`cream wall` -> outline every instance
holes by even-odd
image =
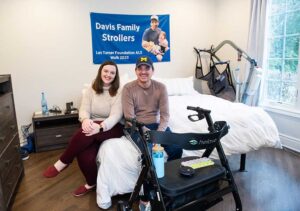
[[[240,48],[246,52],[247,50],[247,46],[248,32],[250,17],[250,4],[251,0],[216,0],[214,6],[213,15],[214,19],[213,30],[213,34],[211,34],[212,42],[204,46],[199,46],[199,48],[204,48],[209,49],[212,44],[216,48],[221,42],[225,40],[229,40],[236,44]],[[240,80],[243,80],[246,70],[246,65],[247,61],[243,58],[241,62],[237,62],[237,52],[234,48],[227,44],[226,44],[215,54],[223,61],[230,61],[230,65],[232,72],[237,68],[241,69],[240,70]],[[195,85],[197,89],[204,93],[208,93],[207,86],[203,82],[199,80],[195,80]],[[203,65],[209,65],[209,62],[204,60]],[[206,66],[205,71],[209,70]],[[204,54],[202,58],[206,58]],[[206,57],[208,60],[209,58],[207,55]],[[201,33],[205,33],[204,31]]]
[[[56,105],[64,109],[66,102],[74,101],[76,107],[79,107],[80,95],[83,84],[92,81],[96,74],[99,65],[92,64],[91,34],[89,12],[124,14],[170,14],[170,28],[171,62],[155,64],[156,69],[155,74],[160,77],[170,77],[189,76],[194,74],[195,58],[192,46],[208,46],[214,41],[216,20],[215,16],[216,12],[216,0],[188,0],[184,1],[178,0],[166,1],[152,0],[130,0],[122,1],[112,0],[108,1],[104,0],[25,0],[0,0],[0,74],[11,74],[12,76],[17,118],[19,126],[30,123],[33,112],[40,110],[41,91],[45,91],[49,107]],[[120,65],[121,74],[126,72],[133,74],[134,65]]]
[[[247,44],[249,27],[250,15],[250,0],[229,0],[221,1],[223,0],[218,0],[215,8],[218,12],[216,15],[216,22],[215,27],[216,33],[214,45],[215,47],[224,40],[230,40],[235,43],[238,47],[247,52]],[[217,53],[220,58],[224,60],[230,60],[231,68],[233,70],[239,67],[242,75],[245,71],[247,61],[244,59],[240,62],[237,61],[237,51],[229,45],[225,44]]]
[[[215,46],[224,40],[230,40],[232,41],[241,48],[246,51],[247,47],[248,32],[250,17],[250,0],[238,0],[240,1],[234,0],[217,0],[215,10],[218,11],[215,16],[216,22],[214,26],[216,32],[214,40],[215,42]],[[236,61],[236,52],[231,48],[226,47],[219,52],[227,56],[231,55]]]

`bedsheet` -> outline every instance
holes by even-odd
[[[169,125],[172,131],[180,133],[189,132],[207,132],[207,125],[205,120],[196,122],[192,122],[186,117],[190,114],[195,114],[195,112],[186,109],[187,106],[192,106],[199,107],[211,110],[211,114],[213,121],[224,120],[230,125],[229,133],[221,139],[222,146],[226,155],[246,153],[253,150],[256,150],[262,147],[273,147],[280,148],[281,146],[278,131],[275,124],[271,118],[262,108],[252,107],[239,103],[234,103],[209,95],[195,93],[191,95],[175,96],[169,96],[170,118]],[[125,193],[132,192],[140,171],[140,158],[139,151],[135,148],[131,142],[124,137],[117,139],[111,139],[104,142],[99,149],[97,160],[100,163],[98,172],[97,185],[97,203],[100,208],[108,208],[111,204],[111,196]],[[197,155],[201,157],[202,151],[188,151],[184,150],[183,156]]]

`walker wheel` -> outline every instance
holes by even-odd
[[[117,210],[118,211],[132,211],[132,208],[130,208],[127,206],[127,202],[125,201],[118,201]]]

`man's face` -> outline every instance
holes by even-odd
[[[143,65],[138,66],[135,71],[136,71],[136,73],[138,81],[139,82],[143,84],[144,83],[146,83],[150,81],[152,77],[154,71],[153,71],[152,67],[143,64]]]
[[[150,25],[152,30],[154,30],[158,28],[159,22],[157,20],[153,19],[152,18]]]

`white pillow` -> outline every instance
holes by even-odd
[[[195,89],[193,87],[193,77],[191,76],[192,77],[180,78],[154,78],[154,80],[156,80],[162,83],[166,86],[168,93],[169,96],[180,95],[191,95],[196,93]]]
[[[193,88],[193,77],[191,76],[192,77],[180,78],[152,78],[162,83],[166,86],[168,93],[169,96],[184,95],[192,95],[198,92]],[[120,81],[121,87],[125,85],[128,82],[132,81],[127,73],[120,75]],[[84,91],[92,84],[84,84],[84,90],[83,88],[82,93],[83,95]]]
[[[122,87],[127,83],[131,81],[130,77],[129,77],[128,73],[126,73],[121,75],[120,76],[120,86]]]

